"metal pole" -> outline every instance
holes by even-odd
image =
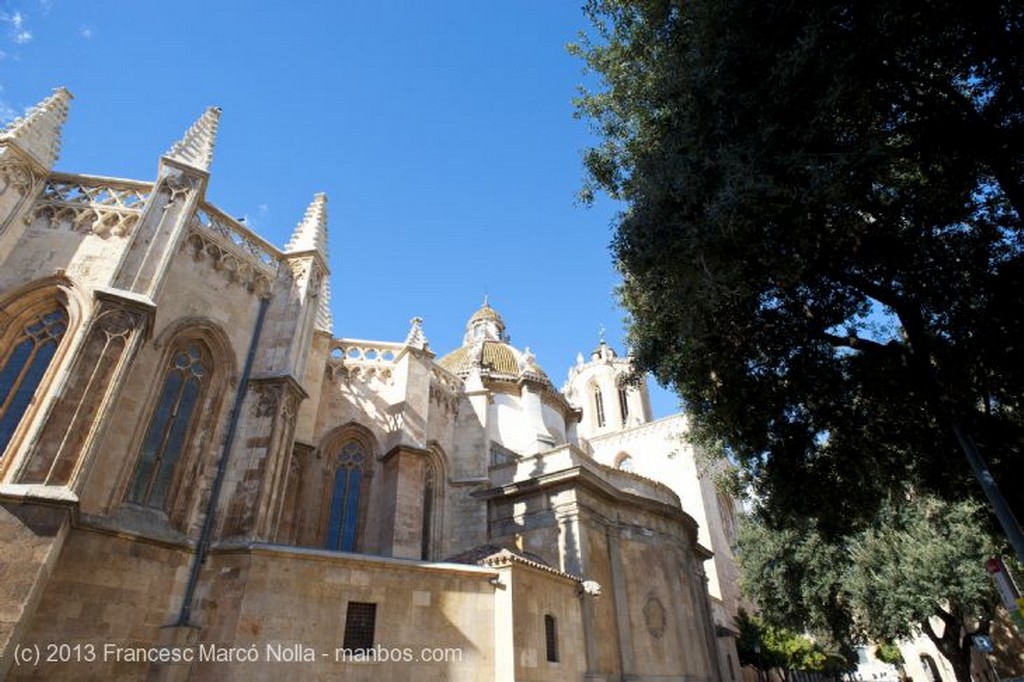
[[[974,442],[956,421],[951,421],[951,427],[959,442],[977,479],[1019,560],[1024,564],[1024,532],[1002,494]]]

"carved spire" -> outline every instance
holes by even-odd
[[[322,290],[319,299],[317,313],[315,323],[315,328],[333,334],[333,319],[330,307],[331,294],[330,290],[329,277],[324,277],[322,283]]]
[[[285,248],[285,253],[298,253],[314,251],[321,255],[326,266],[327,254],[327,195],[321,192],[316,194],[306,210],[302,221],[298,224]],[[323,276],[315,324],[316,329],[332,332],[333,322],[330,306],[331,293],[328,278]]]
[[[326,194],[321,192],[314,195],[314,199],[307,208],[303,219],[297,226],[285,248],[285,253],[290,253],[306,251],[317,251],[327,260],[327,199]]]
[[[182,139],[174,143],[165,156],[203,171],[209,171],[212,160],[213,152],[221,111],[220,107],[210,106],[204,113],[186,132]]]
[[[429,344],[422,330],[422,318],[418,317],[414,317],[410,320],[411,327],[409,332],[405,341],[405,345],[424,350],[428,348]]]
[[[55,88],[51,95],[32,108],[22,117],[15,119],[0,131],[0,141],[11,141],[49,170],[58,158],[60,150],[62,127],[67,117],[70,101],[73,97],[70,91],[63,87]]]

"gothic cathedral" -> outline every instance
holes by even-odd
[[[333,335],[329,296],[327,198],[316,194],[285,247],[270,244],[208,202],[205,195],[220,113],[211,107],[160,160],[155,180],[138,181],[53,171],[71,94],[60,88],[0,134],[0,679],[272,680],[277,679],[565,681],[651,680],[689,682],[739,680],[732,623],[739,599],[731,550],[734,505],[703,476],[682,415],[652,422],[645,385],[623,383],[630,364],[603,341],[573,365],[559,390],[529,352],[511,346],[501,314],[486,303],[469,317],[461,347],[435,355],[417,318],[403,341],[361,341]]]

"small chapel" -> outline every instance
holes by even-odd
[[[652,421],[646,384],[626,381],[631,363],[603,341],[571,363],[564,386],[557,388],[531,352],[511,345],[504,318],[488,302],[468,313],[461,347],[434,350],[418,317],[403,340],[358,341],[359,329],[335,331],[331,316],[327,196],[315,194],[287,244],[274,246],[211,203],[206,194],[221,111],[210,107],[159,160],[155,179],[132,180],[54,171],[72,95],[61,87],[0,134],[0,679],[274,680],[279,679],[416,680],[733,682],[741,679],[732,623],[740,601],[733,555],[735,501],[715,489],[681,414]]]

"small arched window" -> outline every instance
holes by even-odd
[[[595,386],[594,391],[595,410],[596,418],[597,427],[604,427],[606,422],[603,397],[601,390]]]
[[[198,341],[189,341],[176,349],[171,355],[170,365],[163,378],[162,388],[141,448],[127,498],[129,502],[157,509],[164,509],[174,480],[176,467],[186,446],[191,424],[209,375],[210,361],[205,348]]]
[[[618,398],[622,423],[625,427],[629,415],[628,398],[628,393],[627,388],[621,386],[618,390]]]
[[[558,662],[558,648],[557,625],[556,620],[553,615],[548,614],[544,616],[545,633],[546,655],[547,662]]]
[[[328,549],[344,551],[355,551],[359,517],[360,500],[363,484],[363,471],[366,455],[363,447],[359,441],[352,440],[344,443],[337,456],[326,543]]]
[[[68,327],[68,313],[61,307],[55,307],[29,318],[13,341],[0,366],[0,456],[4,452],[27,409]]]

